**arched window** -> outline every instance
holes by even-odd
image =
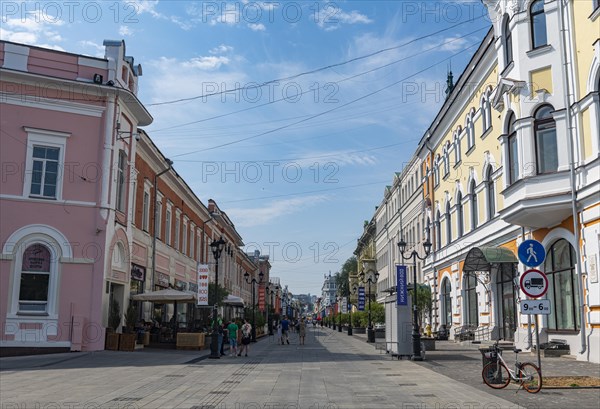
[[[449,142],[446,142],[443,149],[443,161],[444,171],[443,173],[444,177],[447,177],[449,173],[449,167],[450,169],[449,162]]]
[[[485,181],[486,186],[487,210],[488,220],[494,219],[495,211],[495,190],[493,178],[493,170],[491,165],[488,165],[486,172]]]
[[[544,9],[544,0],[537,0],[531,3],[530,10],[531,31],[532,45],[533,49],[547,45],[547,38],[546,19]]]
[[[426,233],[425,231],[426,237],[426,241],[430,243],[431,243],[431,220],[429,216],[427,217],[426,226]]]
[[[512,63],[513,61],[512,33],[509,26],[510,22],[510,18],[509,18],[508,14],[505,14],[503,24],[503,33],[502,33],[504,40],[504,44],[503,42],[504,47],[505,67]]]
[[[452,239],[451,218],[450,209],[450,205],[449,201],[446,205],[446,210],[445,214],[446,222],[446,243],[449,244],[451,243]]]
[[[467,273],[464,281],[465,285],[466,311],[466,324],[476,326],[478,326],[478,298],[476,289],[477,285],[477,280],[474,273]]]
[[[482,138],[491,127],[491,111],[490,96],[490,92],[491,91],[487,90],[482,98],[481,103],[481,107],[482,129]]]
[[[478,225],[478,208],[476,188],[476,183],[474,179],[471,181],[470,188],[471,213],[471,220],[472,230],[476,229]]]
[[[435,227],[436,243],[436,249],[438,249],[438,250],[442,247],[441,242],[441,215],[439,209],[438,210],[436,216],[434,229]]]
[[[462,237],[464,231],[463,228],[464,224],[463,215],[462,194],[459,190],[457,197],[456,210],[457,208],[457,236],[458,238]]]
[[[48,248],[41,244],[34,244],[27,247],[24,251],[21,268],[19,294],[18,311],[25,313],[48,313],[48,297],[51,274],[51,254]]]
[[[473,117],[472,113],[469,113],[467,117],[466,125],[467,139],[467,149],[468,151],[472,149],[474,147],[475,143]]]
[[[552,303],[550,315],[548,317],[548,328],[552,330],[578,330],[580,319],[579,290],[578,277],[575,273],[575,263],[576,257],[574,249],[568,241],[564,239],[559,239],[551,245],[547,252],[547,256],[544,265],[544,270],[548,278],[549,284],[548,297]]]
[[[534,125],[535,133],[537,168],[537,173],[540,174],[555,172],[558,170],[558,152],[556,132],[556,124],[552,115],[554,108],[550,105],[544,105],[537,110],[535,114],[535,121]]]
[[[450,280],[446,277],[442,280],[441,292],[442,314],[441,318],[443,326],[444,324],[448,328],[450,328],[452,321],[452,308],[451,291],[451,287]]]
[[[455,164],[457,164],[462,161],[461,160],[461,151],[460,140],[459,135],[460,131],[456,131],[453,138]]]
[[[508,152],[509,184],[516,182],[519,178],[519,164],[518,153],[517,133],[515,128],[516,118],[512,111],[509,115],[507,134],[508,132]]]
[[[440,181],[439,172],[439,165],[440,159],[439,155],[437,155],[434,165],[434,186],[438,186]]]

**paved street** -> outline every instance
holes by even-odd
[[[479,379],[471,385],[458,375],[476,365],[462,367],[459,361],[450,371],[449,359],[444,366],[433,361],[420,364],[390,359],[389,355],[377,351],[360,337],[353,337],[327,329],[310,329],[305,346],[297,345],[296,333],[291,335],[291,345],[278,345],[268,336],[251,345],[250,357],[224,357],[219,360],[206,359],[208,351],[145,350],[131,353],[106,351],[87,353],[1,358],[0,387],[2,409],[15,408],[224,408],[441,408],[550,408],[557,397],[553,391],[542,390],[532,402],[524,391],[495,391],[482,387],[479,371],[473,376]],[[597,407],[598,389],[582,391],[563,391],[561,407],[582,407],[583,402],[591,402]]]

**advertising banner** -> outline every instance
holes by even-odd
[[[197,280],[198,284],[197,293],[197,305],[202,306],[208,306],[208,295],[209,273],[209,269],[208,265],[202,264],[198,264],[197,273]]]
[[[260,284],[258,290],[258,307],[259,311],[264,312],[265,310],[265,288],[264,284]]]
[[[358,310],[360,311],[364,311],[365,309],[365,287],[359,287],[358,290]]]
[[[403,265],[397,265],[397,306],[408,305],[407,280],[407,267]]]

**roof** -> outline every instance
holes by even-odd
[[[463,268],[463,272],[481,271],[485,271],[489,272],[491,269],[491,264],[502,263],[517,263],[518,261],[513,252],[507,248],[501,247],[475,247],[470,250],[466,256]]]

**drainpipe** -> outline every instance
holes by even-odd
[[[575,162],[575,157],[572,128],[571,107],[570,101],[569,66],[567,51],[567,41],[565,37],[567,30],[565,27],[565,17],[563,14],[563,7],[568,7],[565,1],[560,1],[558,9],[558,14],[560,30],[561,62],[563,69],[564,102],[566,110],[568,152],[570,165],[569,166],[571,191],[571,204],[573,223],[573,230],[575,238],[575,251],[577,263],[576,266],[579,288],[580,318],[580,327],[581,349],[578,354],[585,354],[587,347],[586,339],[585,300],[583,294],[583,288],[580,241],[580,235],[576,202],[577,198],[576,185]]]
[[[166,158],[167,168],[157,174],[155,174],[153,184],[153,192],[154,200],[153,198],[154,212],[153,218],[154,224],[153,230],[152,245],[152,268],[151,287],[150,291],[154,291],[154,283],[156,272],[156,245],[158,225],[158,221],[157,202],[157,198],[158,194],[157,189],[158,178],[169,171],[172,167],[173,162],[169,159]]]
[[[100,203],[100,214],[105,223],[108,223],[109,209],[109,198],[110,194],[109,190],[110,186],[111,170],[111,164],[113,144],[114,119],[115,117],[115,105],[116,95],[108,98],[105,120],[102,166],[102,178]]]

